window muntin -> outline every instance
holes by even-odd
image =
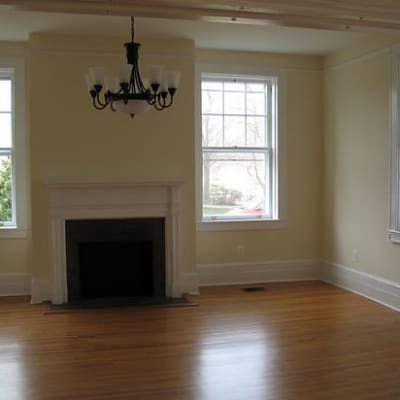
[[[14,151],[13,146],[13,120],[14,116],[13,103],[13,74],[11,70],[0,70],[0,226],[11,227],[16,225],[15,204],[15,188],[13,176],[14,165],[13,164],[13,155]]]
[[[276,164],[275,146],[276,140],[276,91],[277,79],[273,77],[259,78],[240,76],[212,74],[201,74],[201,81],[202,163],[202,221],[273,219],[275,215],[274,208]]]

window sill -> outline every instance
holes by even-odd
[[[196,226],[197,231],[241,231],[262,230],[283,229],[287,229],[288,225],[287,220],[245,220],[241,221],[235,220],[228,221],[206,221],[198,222]]]
[[[0,227],[0,239],[26,239],[28,236],[28,229],[25,229],[13,227],[6,227],[2,226],[4,227]]]
[[[390,230],[388,232],[388,236],[391,241],[396,244],[400,244],[400,231]]]

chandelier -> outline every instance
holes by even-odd
[[[118,66],[117,76],[110,78],[105,76],[105,67],[90,67],[86,76],[86,80],[89,92],[93,101],[93,106],[98,110],[102,110],[109,106],[112,111],[118,111],[128,114],[133,118],[137,114],[145,112],[152,107],[158,111],[161,111],[171,106],[180,80],[180,72],[176,71],[167,71],[163,72],[163,66],[149,66],[149,79],[141,79],[138,62],[140,44],[134,41],[134,18],[131,16],[131,42],[124,43],[127,53],[127,64]]]

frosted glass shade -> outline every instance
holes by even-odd
[[[162,76],[163,68],[162,66],[153,65],[149,67],[149,78],[150,84],[161,84],[162,80]]]
[[[114,77],[107,77],[105,80],[105,89],[113,93],[117,93],[120,89],[120,87],[118,79]]]
[[[177,89],[179,85],[180,79],[180,72],[178,71],[174,71],[170,70],[165,72],[165,78],[168,88],[172,88]]]
[[[91,81],[92,85],[103,85],[104,81],[105,73],[105,68],[103,67],[90,67],[89,70],[89,74]]]
[[[122,65],[119,65],[118,68],[117,72],[118,74],[118,79],[120,83],[129,83],[130,81],[131,74],[132,70],[132,65],[126,64]]]
[[[129,100],[127,104],[125,104],[122,100],[120,101],[114,101],[113,105],[116,110],[123,113],[131,115],[133,114],[135,115],[143,113],[149,110],[150,106],[146,100]]]

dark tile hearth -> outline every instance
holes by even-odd
[[[175,298],[160,296],[159,297],[153,296],[145,296],[141,297],[117,297],[109,298],[89,299],[85,299],[69,302],[65,304],[55,305],[48,302],[48,311],[66,311],[90,309],[98,309],[114,307],[116,308],[131,307],[154,306],[195,306],[196,304],[188,301],[185,297]]]

